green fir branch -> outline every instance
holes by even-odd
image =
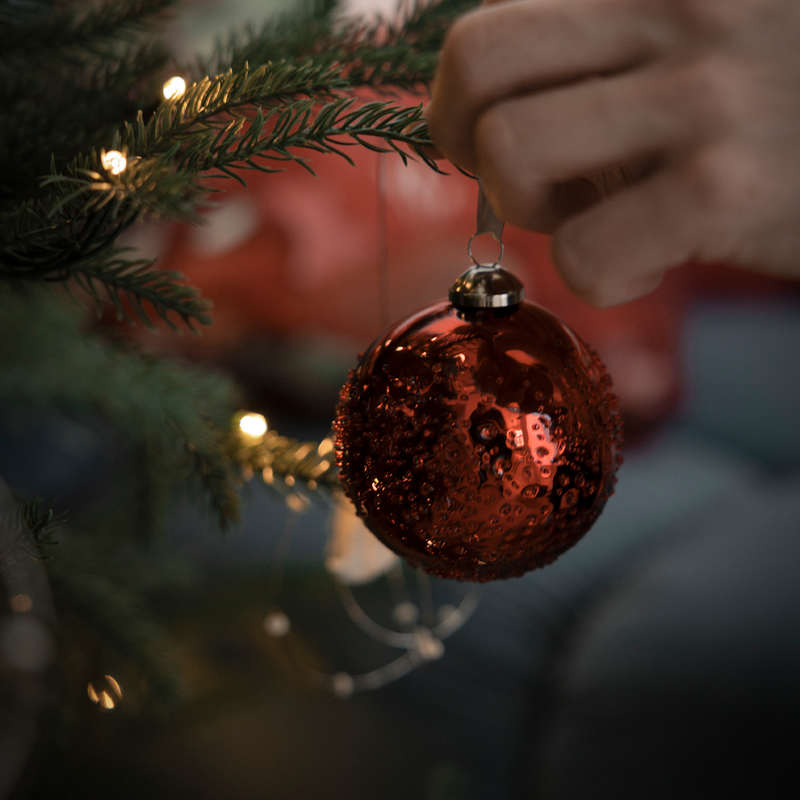
[[[230,462],[230,420],[236,408],[236,393],[224,377],[177,363],[159,360],[80,332],[84,316],[78,306],[46,287],[24,284],[15,289],[3,286],[0,292],[0,403],[44,409],[52,407],[83,413],[90,412],[107,421],[132,448],[132,464],[121,480],[128,493],[131,519],[136,517],[142,496],[151,499],[149,517],[131,533],[138,538],[150,539],[165,522],[168,503],[180,486],[187,486],[194,496],[205,501],[222,528],[238,520],[238,467]]]
[[[332,440],[328,438],[320,442],[303,442],[282,436],[276,431],[270,429],[261,440],[253,443],[240,439],[233,455],[234,460],[241,465],[245,478],[249,479],[258,474],[266,485],[277,489],[283,493],[296,490],[300,483],[307,492],[320,493],[329,496],[341,491]]]
[[[211,190],[202,179],[221,174],[241,180],[245,170],[278,171],[292,161],[312,170],[311,155],[349,155],[353,146],[420,158],[435,169],[424,148],[430,144],[420,105],[354,100],[358,88],[418,90],[432,78],[442,38],[450,22],[476,0],[449,0],[415,7],[404,22],[343,23],[332,0],[315,0],[292,15],[231,39],[214,55],[215,65],[198,73],[183,96],[164,101],[157,95],[169,57],[164,48],[142,38],[147,24],[174,0],[20,0],[0,7],[0,405],[106,420],[118,459],[94,506],[59,534],[60,546],[46,564],[58,611],[64,669],[86,668],[70,685],[86,708],[86,685],[111,664],[127,664],[149,697],[176,695],[175,669],[165,656],[169,642],[152,614],[153,576],[161,571],[166,586],[180,582],[154,544],[175,499],[185,490],[205,501],[221,528],[238,520],[240,478],[255,475],[299,502],[297,491],[337,493],[339,485],[330,442],[296,442],[271,431],[256,446],[246,446],[229,425],[239,402],[229,381],[206,371],[144,355],[87,331],[84,311],[68,299],[60,281],[98,306],[150,325],[159,316],[170,325],[208,323],[208,303],[176,273],[160,273],[149,260],[130,257],[116,245],[121,233],[141,218],[163,216],[197,222]],[[55,516],[35,500],[21,510],[40,552],[53,542]],[[102,166],[103,150],[118,149],[128,156],[127,168],[115,177]]]
[[[170,99],[161,105],[146,123],[141,114],[135,124],[126,124],[120,140],[130,152],[142,158],[167,153],[177,154],[181,149],[200,151],[214,139],[221,126],[232,121],[246,122],[250,113],[257,108],[268,110],[285,108],[298,101],[309,100],[324,102],[333,98],[335,94],[347,88],[347,84],[331,66],[321,66],[309,61],[299,65],[283,62],[265,64],[252,69],[246,64],[239,70],[204,78],[188,87],[182,96]]]
[[[313,171],[302,151],[307,150],[322,154],[334,154],[345,158],[352,164],[352,160],[342,148],[357,145],[379,152],[396,152],[405,162],[409,155],[405,147],[438,171],[438,167],[423,148],[430,143],[421,127],[423,122],[422,106],[399,107],[391,103],[376,101],[357,106],[353,97],[344,96],[320,107],[311,100],[302,99],[285,105],[280,111],[271,110],[264,114],[260,108],[246,125],[243,120],[232,119],[225,127],[207,129],[207,146],[203,148],[194,147],[175,156],[183,169],[205,172],[255,169],[265,171],[275,171],[276,167],[269,162],[296,162]]]
[[[299,0],[291,10],[269,17],[258,30],[253,24],[248,24],[240,31],[230,31],[224,40],[220,39],[210,57],[198,57],[189,70],[197,81],[204,76],[240,70],[247,64],[257,67],[272,62],[285,61],[298,62],[312,59],[313,54],[321,49],[319,44],[328,40],[332,33],[338,17],[339,3],[335,0]]]
[[[212,324],[208,313],[212,302],[200,297],[199,290],[186,284],[184,276],[177,272],[166,272],[153,269],[154,259],[127,260],[116,255],[112,259],[105,258],[85,263],[73,271],[73,279],[97,304],[98,316],[109,305],[113,307],[119,320],[133,321],[130,314],[131,310],[139,320],[151,329],[155,328],[151,315],[144,303],[148,303],[154,312],[173,330],[178,330],[170,314],[178,315],[191,330],[195,321],[205,325]],[[118,255],[126,251],[117,250]]]
[[[0,18],[0,65],[11,67],[20,61],[28,65],[33,60],[39,63],[57,61],[73,65],[104,57],[112,57],[121,42],[129,42],[143,31],[145,23],[155,15],[176,4],[176,0],[107,0],[103,4],[79,3],[54,5],[44,13],[32,11],[23,4],[14,4],[21,11],[16,18],[12,17],[14,9],[6,8],[5,18]]]
[[[29,531],[38,550],[41,558],[45,559],[49,558],[48,549],[59,543],[52,538],[55,534],[66,522],[67,516],[66,512],[56,513],[51,505],[47,505],[45,499],[37,496],[21,503],[18,508],[18,519]]]
[[[168,61],[168,53],[160,44],[149,42],[124,51],[118,59],[101,61],[79,70],[60,69],[55,73],[39,70],[17,70],[6,80],[0,80],[0,173],[9,193],[21,197],[34,195],[38,188],[40,176],[48,171],[52,159],[61,170],[79,152],[99,148],[108,143],[124,120],[134,118],[142,102],[149,104],[156,99],[164,67]],[[4,204],[0,196],[0,211]]]
[[[303,150],[348,157],[343,148],[356,144],[381,152],[397,152],[405,161],[410,151],[437,169],[423,148],[429,143],[420,106],[404,107],[383,101],[357,105],[351,95],[336,96],[343,83],[334,69],[308,63],[297,66],[283,62],[206,79],[188,88],[182,97],[165,102],[146,123],[141,113],[135,124],[128,124],[110,144],[128,154],[129,165],[120,176],[112,176],[102,167],[102,153],[92,152],[73,161],[63,173],[55,172],[43,180],[41,197],[0,215],[0,273],[15,277],[65,281],[74,278],[90,287],[90,295],[114,299],[119,291],[115,284],[127,275],[125,290],[143,321],[149,318],[137,308],[146,300],[153,303],[156,313],[165,318],[172,310],[185,319],[201,319],[182,304],[189,299],[183,286],[166,287],[175,276],[163,277],[155,293],[153,281],[136,284],[114,259],[113,246],[120,233],[143,216],[167,215],[196,221],[195,208],[207,194],[195,177],[217,173],[236,177],[237,170],[275,171],[281,162],[295,161],[311,169]],[[110,281],[99,294],[92,281],[103,282],[106,276]]]
[[[447,0],[435,6],[417,6],[404,24],[339,24],[331,2],[313,3],[299,16],[278,21],[247,42],[229,42],[227,56],[236,69],[192,83],[183,95],[162,103],[146,118],[142,111],[115,134],[101,125],[93,141],[127,152],[130,164],[120,176],[109,175],[101,165],[102,150],[93,149],[65,164],[62,157],[82,138],[81,121],[63,113],[65,125],[42,130],[37,142],[47,141],[53,154],[50,175],[43,179],[35,198],[3,209],[0,197],[0,275],[16,278],[68,281],[75,278],[95,300],[110,301],[119,315],[119,291],[127,295],[140,319],[150,321],[141,304],[148,300],[161,318],[174,313],[186,320],[201,320],[194,302],[172,276],[138,282],[136,268],[125,269],[115,258],[114,243],[122,232],[145,215],[198,220],[196,209],[208,194],[198,179],[211,175],[224,175],[245,182],[239,173],[251,169],[272,172],[291,160],[311,169],[308,153],[335,154],[349,159],[345,149],[354,144],[382,152],[395,151],[405,160],[411,153],[438,170],[424,149],[430,144],[420,107],[403,108],[375,101],[356,108],[350,90],[360,85],[407,87],[431,78],[437,48],[447,24],[469,4],[463,0]],[[68,32],[61,43],[91,42],[94,37],[114,38],[131,29],[131,24],[166,5],[156,0],[130,0],[111,9],[108,4],[91,14],[60,21]],[[136,57],[155,70],[161,56],[155,51],[140,50],[102,77],[95,73],[91,79],[100,89],[121,91],[136,71]],[[290,55],[296,60],[270,61],[251,67],[241,59],[248,53],[261,58],[268,52]],[[25,142],[12,141],[6,152],[24,155]],[[30,41],[32,22],[16,26],[25,41]],[[108,115],[108,124],[126,113],[123,102]],[[55,22],[40,26],[44,42]],[[26,179],[19,174],[13,180],[18,192]],[[96,120],[103,114],[95,108],[91,116]],[[107,96],[109,91],[96,91],[97,98]],[[305,28],[296,21],[302,18],[310,23]]]
[[[207,195],[194,181],[194,175],[176,171],[163,159],[134,160],[121,176],[108,174],[101,165],[101,153],[93,152],[87,157],[76,159],[64,173],[55,173],[43,179],[43,188],[50,190],[37,199],[18,205],[11,211],[0,215],[0,276],[64,281],[85,268],[86,263],[103,254],[111,260],[111,249],[119,235],[148,212],[153,217],[165,215],[197,222],[195,207],[199,199]]]
[[[220,43],[210,59],[199,61],[196,70],[199,75],[241,68],[247,63],[254,66],[282,59],[294,62],[310,59],[318,64],[337,65],[351,87],[370,86],[375,88],[416,89],[432,80],[443,37],[451,22],[460,14],[478,5],[478,0],[442,0],[417,3],[407,15],[388,20],[379,19],[369,23],[342,19],[335,4],[328,2],[308,2],[292,12],[267,21],[258,31],[251,27],[240,33],[235,31],[224,43]]]

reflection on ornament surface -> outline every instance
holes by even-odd
[[[594,352],[552,314],[527,301],[507,310],[462,311],[443,301],[392,327],[373,344],[345,385],[335,421],[337,457],[341,481],[361,517],[378,538],[413,565],[441,577],[481,581],[512,577],[550,563],[588,531],[612,493],[622,440],[620,416],[606,371]]]

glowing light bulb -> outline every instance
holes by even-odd
[[[240,432],[246,437],[252,439],[262,439],[268,428],[267,421],[263,415],[255,413],[245,413],[239,418],[238,425]]]
[[[119,175],[127,168],[127,159],[122,153],[116,150],[111,150],[102,154],[101,159],[103,167],[114,175]]]
[[[123,692],[118,682],[111,675],[105,675],[103,680],[89,683],[87,687],[87,694],[90,700],[104,710],[110,710],[114,709],[123,696]]]
[[[186,89],[186,84],[184,79],[179,76],[175,76],[166,81],[163,87],[163,94],[166,99],[183,95]]]

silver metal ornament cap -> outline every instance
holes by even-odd
[[[475,264],[460,276],[449,289],[449,300],[455,307],[464,309],[487,308],[505,308],[520,304],[524,296],[524,286],[518,278],[503,268],[496,265],[483,265]]]

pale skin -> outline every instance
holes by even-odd
[[[481,177],[495,212],[515,226],[553,234],[553,260],[568,286],[580,297],[598,308],[623,303],[653,291],[669,268],[690,261],[722,261],[774,276],[800,278],[800,2],[796,0],[508,0],[487,4],[457,21],[446,38],[428,112],[431,137],[442,154],[459,166]]]

